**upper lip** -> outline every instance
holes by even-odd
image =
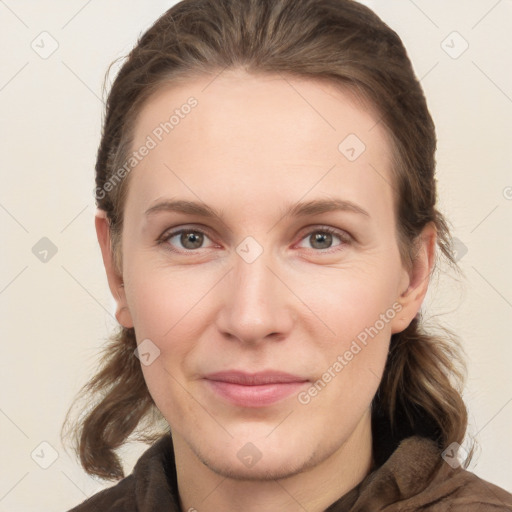
[[[206,379],[210,380],[250,386],[280,383],[303,382],[307,381],[309,379],[283,372],[271,370],[262,371],[254,373],[250,373],[236,370],[228,370],[219,372],[212,373],[204,376]]]

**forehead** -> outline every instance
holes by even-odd
[[[151,146],[132,171],[129,195],[146,204],[160,195],[181,193],[191,197],[195,193],[225,202],[224,192],[229,191],[245,204],[256,199],[269,201],[286,195],[291,202],[310,192],[326,194],[337,190],[369,204],[376,195],[388,198],[388,207],[392,204],[391,144],[376,112],[349,92],[329,82],[276,75],[254,75],[241,71],[225,71],[219,75],[197,77],[186,82],[163,87],[147,101],[140,113],[135,126],[132,150],[136,151],[143,146]]]

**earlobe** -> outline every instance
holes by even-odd
[[[407,274],[408,285],[400,284],[400,294],[396,301],[402,306],[400,314],[396,316],[391,325],[393,334],[403,331],[417,315],[420,309],[427,292],[431,273],[433,269],[435,261],[435,252],[437,237],[435,225],[431,222],[424,227],[417,240],[417,250],[411,269]]]
[[[98,209],[95,216],[95,227],[109,286],[111,292],[116,302],[116,311],[115,316],[118,322],[123,326],[127,328],[133,327],[133,323],[127,302],[123,279],[116,268],[111,241],[109,222],[105,210]]]

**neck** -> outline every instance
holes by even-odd
[[[237,480],[216,473],[200,461],[181,436],[173,431],[173,439],[181,508],[182,512],[217,512],[221,510],[227,512],[239,511],[254,512],[264,510],[268,512],[322,512],[361,482],[371,469],[372,461],[372,439],[370,415],[369,411],[363,417],[349,438],[319,463],[312,467],[295,473],[287,477],[273,480]]]

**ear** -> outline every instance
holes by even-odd
[[[397,301],[402,308],[392,321],[391,326],[393,334],[403,331],[411,322],[418,313],[427,292],[431,273],[434,267],[435,259],[437,236],[437,232],[434,224],[431,222],[424,227],[418,238],[417,243],[416,255],[412,264],[412,268],[408,271],[404,268],[404,276],[400,284],[400,290],[403,290]]]
[[[124,327],[129,328],[133,327],[133,322],[128,308],[122,275],[118,273],[114,263],[114,256],[111,245],[110,226],[105,211],[98,208],[95,217],[95,226],[98,240],[101,250],[110,290],[117,304],[115,316],[119,323]]]

